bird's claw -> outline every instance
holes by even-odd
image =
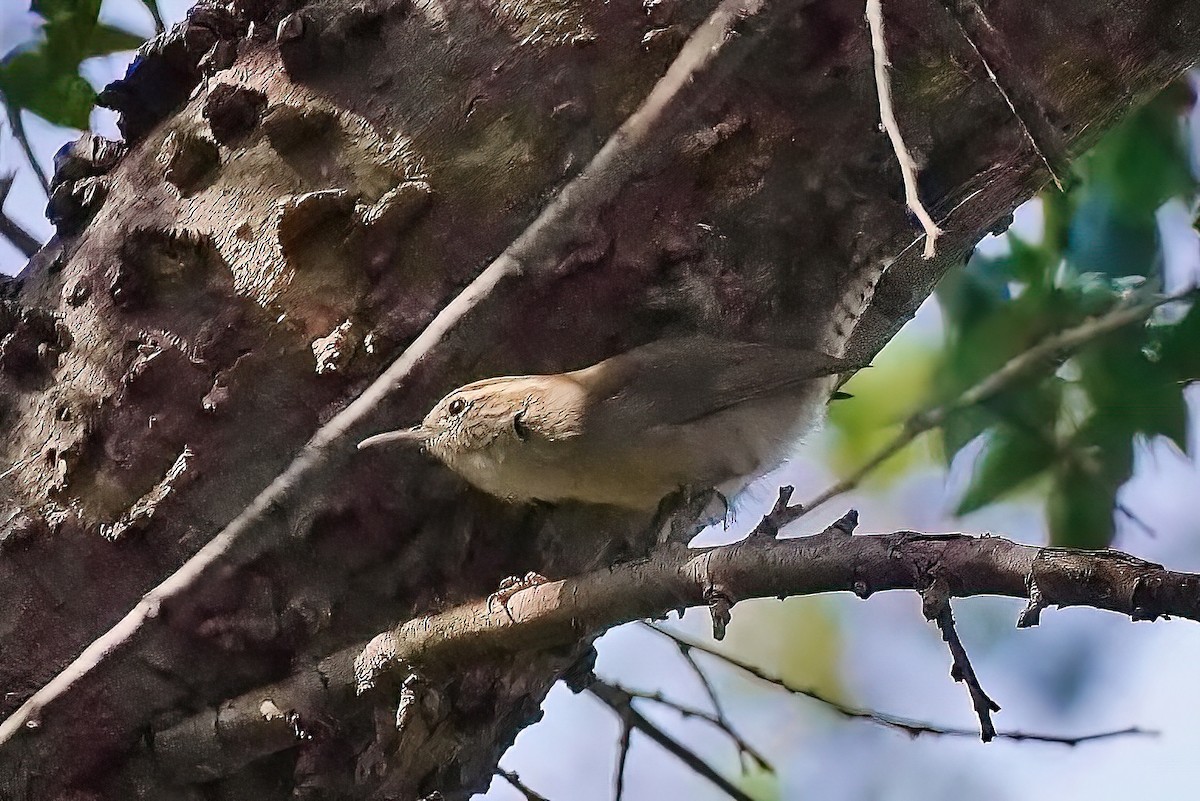
[[[659,544],[671,541],[686,544],[708,525],[721,521],[728,525],[730,507],[728,499],[716,488],[702,488],[682,487],[662,500],[651,525]],[[720,515],[709,514],[709,508],[718,501],[721,511]]]
[[[504,578],[500,583],[498,589],[487,597],[487,608],[490,613],[493,609],[494,603],[498,602],[505,611],[511,617],[508,605],[509,600],[520,591],[548,583],[549,579],[535,571],[529,571],[523,577],[511,576]]]

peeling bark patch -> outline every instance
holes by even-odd
[[[290,75],[295,75],[311,68],[317,63],[320,50],[317,27],[310,19],[298,12],[294,12],[284,17],[277,26],[275,38],[279,49],[280,57],[286,72]]]
[[[243,86],[225,83],[220,83],[212,90],[207,98],[202,112],[204,117],[208,121],[215,139],[222,144],[231,144],[247,135],[258,126],[266,105],[266,97],[263,92]]]
[[[510,30],[515,37],[519,37],[519,47],[523,48],[533,45],[548,47],[570,44],[579,46],[596,41],[596,34],[585,22],[586,15],[577,5],[561,0],[537,0],[533,2],[510,0],[502,0],[496,4],[494,13],[504,26]]]
[[[361,207],[359,212],[363,225],[397,233],[404,231],[412,225],[427,207],[432,195],[432,190],[428,183],[421,181],[408,181],[388,191],[372,205]]]
[[[212,239],[206,232],[191,230],[138,229],[130,233],[123,242],[121,250],[122,262],[110,269],[109,290],[117,304],[128,310],[150,305],[181,306],[200,314],[207,303],[213,303],[212,314],[218,314],[232,284],[231,271]]]
[[[342,370],[347,366],[354,354],[357,347],[357,338],[354,333],[351,321],[347,319],[333,330],[328,336],[316,339],[312,343],[312,348],[316,362],[316,374],[321,375]]]
[[[189,462],[195,455],[190,447],[186,446],[161,481],[132,505],[118,521],[112,524],[101,524],[100,533],[107,541],[118,542],[131,530],[142,530],[152,519],[161,503],[168,497],[188,469]]]

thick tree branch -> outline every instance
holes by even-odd
[[[849,535],[833,527],[819,535],[789,539],[759,537],[712,549],[690,550],[676,543],[665,543],[647,558],[524,590],[511,598],[507,612],[480,601],[407,622],[373,640],[355,675],[359,646],[342,649],[315,666],[277,684],[255,690],[161,732],[155,739],[156,757],[182,778],[211,778],[296,743],[292,727],[279,717],[259,714],[264,701],[304,717],[336,714],[353,702],[356,682],[402,665],[419,664],[429,673],[458,670],[464,662],[576,642],[581,638],[633,620],[658,617],[678,608],[706,605],[711,587],[719,584],[731,600],[850,591],[862,597],[881,590],[924,590],[936,576],[944,581],[949,598],[991,594],[1029,599],[1036,587],[1036,606],[1087,606],[1122,613],[1136,620],[1172,615],[1200,621],[1200,575],[1178,572],[1114,551],[1091,552],[1023,545],[1003,538],[903,531],[879,535]]]
[[[757,37],[737,35],[738,29],[749,17],[762,16],[759,35],[794,7],[794,0],[766,4],[752,0],[724,0],[691,36],[667,71],[637,110],[617,129],[580,175],[567,184],[531,225],[439,314],[413,342],[361,396],[317,431],[290,465],[251,504],[169,578],[145,595],[135,608],[0,724],[0,746],[38,720],[40,709],[63,696],[83,678],[131,644],[144,628],[159,616],[160,609],[218,572],[230,570],[289,542],[292,518],[302,516],[305,501],[320,496],[321,487],[344,466],[371,415],[408,380],[416,367],[443,346],[447,338],[485,302],[496,302],[514,289],[508,283],[556,273],[579,231],[622,191],[633,178],[670,156],[672,140],[721,71],[733,69],[750,52]]]
[[[1066,145],[1061,134],[1049,120],[1035,93],[1025,83],[1004,42],[975,0],[940,0],[954,21],[964,39],[978,57],[991,82],[1008,106],[1030,145],[1048,171],[1058,190],[1064,189],[1062,177],[1068,168]]]

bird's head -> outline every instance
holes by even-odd
[[[452,465],[461,457],[512,441],[523,441],[528,433],[521,420],[537,391],[532,377],[507,377],[482,380],[456,389],[440,400],[417,426],[378,434],[359,442],[359,449],[390,443],[413,444],[422,446],[442,461]]]

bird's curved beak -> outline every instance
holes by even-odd
[[[396,442],[419,444],[423,444],[429,439],[430,431],[421,424],[410,428],[386,432],[371,436],[359,442],[357,448],[360,450],[379,445]]]

